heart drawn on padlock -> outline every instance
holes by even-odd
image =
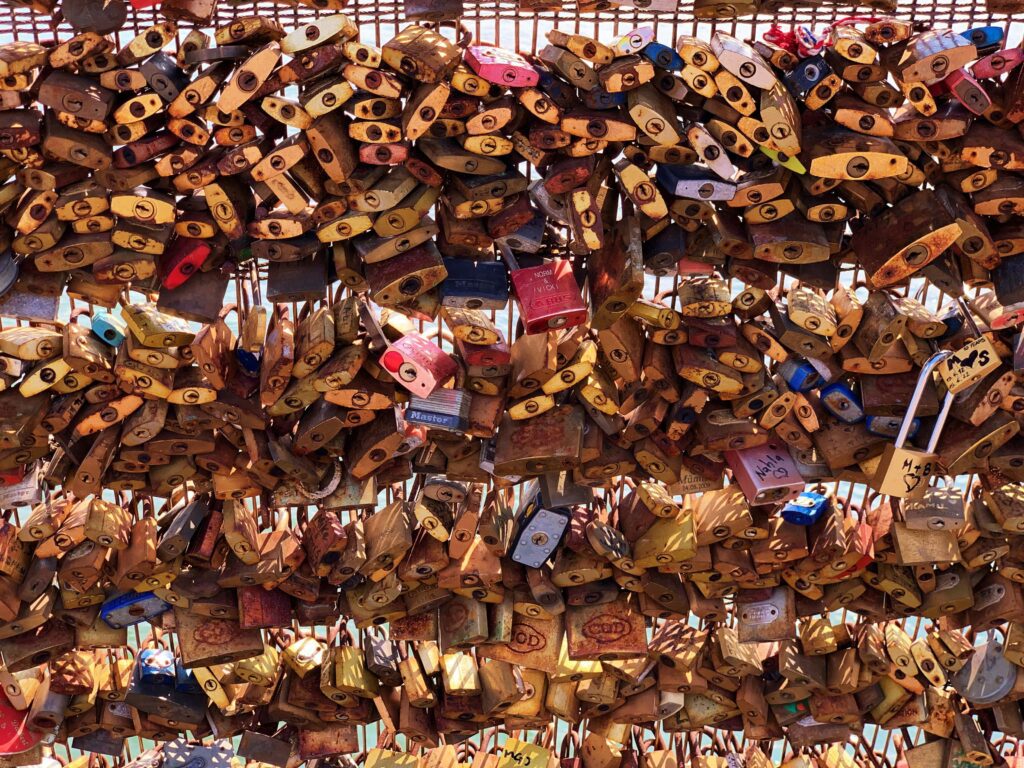
[[[913,472],[904,473],[904,483],[908,493],[912,492],[920,485],[922,478],[920,474]]]

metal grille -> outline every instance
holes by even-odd
[[[715,28],[740,37],[750,37],[756,29],[772,24],[821,24],[851,15],[876,15],[854,5],[819,5],[727,20],[706,21],[694,19],[692,2],[681,2],[675,13],[656,13],[626,7],[578,15],[573,0],[566,0],[563,10],[531,13],[520,12],[515,1],[478,2],[466,0],[462,22],[472,30],[476,39],[532,50],[531,42],[543,39],[544,31],[555,26],[584,33],[607,30],[612,33],[640,24],[654,25],[657,40],[671,40],[680,33],[708,37]],[[951,0],[935,0],[922,2],[904,2],[893,16],[938,26],[991,24],[1006,28],[1012,40],[1021,33],[1013,27],[1011,16],[990,13],[983,2],[958,3]],[[354,0],[343,10],[360,26],[361,40],[384,42],[404,23],[403,2]],[[73,35],[70,27],[62,21],[54,26],[52,17],[21,8],[8,8],[0,17],[0,37],[46,42]],[[266,2],[222,3],[216,14],[215,24],[227,23],[240,15],[273,15],[287,28],[329,12],[322,12],[305,6]],[[130,11],[128,21],[120,35],[125,38],[161,20],[156,7]]]
[[[478,40],[530,51],[543,47],[545,33],[552,27],[605,39],[642,24],[653,25],[656,39],[668,44],[684,33],[708,40],[716,28],[745,39],[758,37],[774,23],[786,28],[798,24],[816,27],[850,15],[875,15],[847,5],[819,5],[736,19],[710,21],[694,19],[692,3],[683,1],[674,13],[657,13],[628,8],[581,14],[570,0],[563,10],[528,13],[519,12],[516,1],[502,0],[483,2],[467,0],[465,13],[460,20]],[[1022,28],[1004,14],[990,14],[982,2],[957,2],[953,0],[918,1],[906,0],[895,16],[940,27],[993,25],[1005,28],[1010,46],[1018,43]],[[392,38],[405,23],[402,2],[354,0],[344,10],[360,27],[360,41],[379,45]],[[7,8],[0,15],[0,39],[32,40],[46,45],[67,38],[74,34],[67,23],[24,9]],[[220,3],[213,26],[219,26],[242,16],[262,15],[275,17],[287,30],[315,17],[332,13],[304,6],[267,2]],[[854,744],[859,758],[876,767],[896,765],[894,732],[869,725]],[[746,742],[742,734],[707,730],[687,736],[691,756],[710,746],[739,748]],[[117,36],[121,45],[149,26],[163,20],[156,7],[130,11],[127,25]],[[847,503],[862,498],[865,490],[843,482],[836,490]],[[363,729],[363,748],[374,746],[381,734],[379,723]],[[770,756],[778,762],[792,756],[797,750],[779,740]],[[917,617],[907,620],[905,628],[913,638],[922,634],[926,623]],[[922,731],[904,728],[898,736],[909,745],[923,741]],[[151,744],[135,737],[129,741],[129,754],[133,755]],[[1016,740],[995,741],[1005,755],[1016,749]],[[922,298],[933,305],[945,297],[928,292]],[[297,521],[305,518],[310,509],[298,508],[292,511]],[[131,634],[136,647],[144,639],[137,626]],[[665,286],[654,280],[655,290],[646,289],[645,296],[660,292]],[[515,317],[511,311],[506,318],[510,339]],[[477,741],[483,749],[489,745],[487,733]],[[60,746],[58,755],[68,755],[72,752]],[[273,525],[273,519],[260,519],[265,526]]]

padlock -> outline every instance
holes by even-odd
[[[441,288],[441,302],[443,306],[462,307],[473,309],[486,309],[501,310],[505,308],[508,302],[508,279],[505,267],[501,262],[468,262],[464,260],[445,258],[445,266],[448,274]]]
[[[929,486],[921,497],[907,499],[904,503],[904,516],[909,529],[947,530],[957,533],[966,525],[966,512],[963,498],[959,491],[949,484],[943,487]]]
[[[157,597],[151,592],[129,592],[107,601],[101,606],[100,615],[105,622],[112,627],[117,628],[129,626],[144,621],[150,621],[171,608],[170,604]],[[143,672],[147,678],[152,678],[154,674],[147,669]]]
[[[548,560],[557,548],[569,524],[569,514],[566,508],[548,508],[542,502],[539,490],[535,490],[531,495],[526,495],[516,518],[516,528],[510,548],[511,556],[514,561],[532,568],[539,568]]]
[[[825,514],[829,511],[831,504],[831,499],[826,495],[816,491],[801,491],[797,497],[787,502],[780,515],[788,522],[798,525],[812,525]]]
[[[821,376],[815,368],[808,361],[790,357],[784,361],[778,370],[790,389],[797,392],[808,392],[818,387],[821,381]]]
[[[579,289],[573,277],[570,262],[563,259],[557,259],[534,268],[519,268],[511,250],[504,250],[503,255],[510,268],[509,276],[515,293],[515,297],[528,333],[535,334],[551,330],[578,326],[587,321],[587,309],[581,298]]]
[[[155,646],[142,649],[138,658],[138,679],[143,683],[167,687],[173,686],[174,677],[174,655],[165,648]]]
[[[790,500],[798,496],[803,489],[804,483],[789,453],[781,444],[770,441],[763,445],[747,448],[737,451],[726,451],[722,453],[728,466],[732,469],[734,478],[751,504],[777,503]]]
[[[457,370],[457,365],[452,358],[422,336],[414,332],[410,332],[391,344],[380,359],[381,366],[393,376],[396,381],[420,398],[427,398],[442,385],[454,376]]]
[[[874,482],[880,492],[899,498],[918,497],[924,493],[931,477],[937,470],[937,458],[934,452],[952,402],[954,393],[948,391],[925,451],[913,450],[904,447],[913,417],[925,389],[931,382],[932,373],[951,353],[941,352],[930,357],[921,370],[914,392],[894,443],[886,445],[874,477]]]

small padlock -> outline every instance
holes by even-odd
[[[794,499],[787,502],[781,512],[782,518],[788,522],[797,525],[808,526],[812,525],[830,511],[831,505],[830,497],[816,490],[803,491]]]
[[[512,51],[491,46],[473,45],[465,49],[464,62],[485,81],[506,87],[528,87],[536,85],[539,80],[539,74],[525,58]]]
[[[804,480],[785,445],[778,441],[770,440],[764,444],[733,451],[723,451],[723,457],[733,473],[733,476],[751,505],[783,502],[796,497],[804,489]]]
[[[779,366],[779,373],[791,390],[802,393],[811,391],[821,383],[821,376],[815,368],[808,361],[790,357]]]
[[[428,397],[446,382],[455,376],[459,368],[453,358],[420,334],[415,332],[409,332],[391,344],[380,358],[381,367],[394,377],[397,382],[414,394],[422,398]]]
[[[138,677],[141,683],[169,687],[173,686],[175,678],[175,656],[170,650],[156,646],[142,649],[138,654],[138,659],[137,663],[139,668]]]
[[[441,301],[443,306],[501,310],[507,306],[509,295],[507,270],[502,262],[470,261],[465,259],[443,258],[448,275],[440,287]]]
[[[91,328],[93,333],[105,343],[115,348],[121,345],[128,331],[128,327],[124,320],[105,310],[98,310],[91,316]]]
[[[100,616],[109,626],[116,629],[133,625],[145,621],[152,621],[161,614],[171,609],[171,605],[155,595],[152,591],[140,592],[128,592],[105,601],[100,609]]]
[[[456,433],[465,432],[469,425],[469,417],[471,402],[470,393],[460,388],[449,389],[441,388],[436,390],[427,397],[412,396],[405,412],[405,419],[409,424]]]
[[[543,505],[539,489],[535,487],[531,493],[524,493],[524,502],[517,515],[515,532],[510,549],[512,560],[528,567],[539,568],[549,559],[558,547],[569,525],[571,514],[569,508],[558,508],[548,509]]]
[[[826,410],[842,422],[849,424],[858,423],[864,419],[864,411],[857,393],[843,381],[837,381],[820,388],[819,393],[819,398],[822,405]]]

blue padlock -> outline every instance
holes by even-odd
[[[248,376],[258,376],[260,371],[260,365],[261,355],[248,351],[236,346],[235,350],[235,355],[238,363]]]
[[[830,510],[831,504],[829,497],[818,492],[805,490],[796,497],[785,504],[781,514],[785,521],[796,525],[809,526],[816,522]]]
[[[941,344],[945,339],[955,337],[960,334],[965,322],[964,316],[960,308],[957,304],[951,304],[946,307],[944,312],[940,315],[940,320],[945,324],[946,328],[945,332],[941,335],[935,338],[936,343]]]
[[[515,252],[528,253],[539,253],[544,246],[544,239],[546,231],[547,217],[542,211],[536,211],[532,219],[510,234],[495,240],[496,244],[503,244]],[[442,282],[442,292],[444,284]]]
[[[91,318],[91,330],[99,339],[112,347],[119,347],[124,340],[127,330],[127,324],[122,318],[104,310],[97,310]]]
[[[658,42],[651,42],[641,50],[640,55],[648,59],[656,66],[662,69],[670,71],[681,71],[685,63],[679,53],[669,46]]]
[[[509,296],[508,274],[505,264],[501,261],[479,262],[458,258],[443,258],[448,277],[441,283],[440,292],[442,306],[459,307],[471,309],[503,309],[508,304]]]
[[[1004,30],[996,26],[983,26],[981,27],[973,27],[959,33],[959,34],[974,45],[978,52],[979,57],[987,55],[994,52],[1000,48],[1004,38]]]
[[[164,648],[157,647],[155,648],[145,648],[139,652],[137,661],[139,681],[144,684],[171,688],[175,683],[175,657],[171,651]]]
[[[865,425],[868,431],[872,434],[885,437],[894,438],[898,435],[902,419],[895,416],[868,416],[865,421]],[[921,423],[921,419],[914,417],[911,422],[908,434],[908,439],[912,439],[917,433]]]
[[[462,389],[453,389],[439,388],[425,398],[412,396],[403,416],[408,423],[459,433],[465,432],[469,425],[470,393]]]
[[[100,617],[111,627],[117,629],[148,621],[170,609],[171,605],[155,595],[152,591],[141,592],[131,591],[107,599],[100,608]]]
[[[783,83],[797,101],[805,101],[815,87],[833,72],[832,68],[826,61],[823,54],[819,53],[799,61],[793,69],[782,76]]]
[[[583,93],[583,99],[584,105],[587,109],[600,110],[607,110],[625,106],[627,102],[627,97],[625,92],[620,92],[610,93],[599,87]]]
[[[177,661],[175,665],[175,675],[174,690],[179,693],[203,695],[205,692],[203,688],[192,671],[183,667],[180,661]]]
[[[693,164],[689,165],[658,163],[656,171],[656,179],[658,186],[672,196],[711,202],[732,200],[736,195],[737,186],[734,182],[721,179],[710,168],[698,166]]]
[[[556,77],[550,72],[541,69],[538,87],[556,106],[563,110],[571,109],[577,102],[576,89],[561,79]]]
[[[865,414],[858,394],[853,391],[844,381],[837,381],[820,389],[819,395],[822,406],[831,414],[841,421],[848,424],[858,423],[864,419]]]
[[[779,372],[789,388],[794,391],[802,393],[810,391],[820,384],[821,376],[810,363],[805,360],[790,357],[779,366]]]

